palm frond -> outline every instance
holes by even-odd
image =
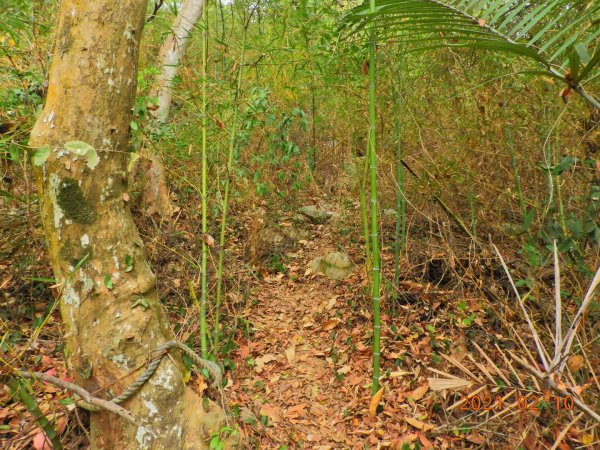
[[[409,51],[413,51],[443,47],[468,47],[500,51],[526,57],[543,66],[543,73],[561,80],[583,96],[595,107],[600,108],[600,103],[584,90],[582,86],[586,81],[600,76],[600,2],[592,0],[378,0],[374,13],[369,11],[369,5],[365,3],[352,9],[342,20],[342,27],[355,33],[371,26],[375,27],[380,40],[401,39],[409,45]]]

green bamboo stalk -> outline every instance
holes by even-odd
[[[373,324],[373,366],[372,393],[374,394],[379,390],[380,366],[380,342],[381,328],[380,305],[380,283],[381,279],[378,228],[377,158],[376,151],[377,146],[376,137],[376,112],[375,103],[376,99],[375,54],[375,45],[376,35],[374,25],[372,25],[369,31],[369,142],[370,185],[371,217],[372,280]],[[370,0],[370,13],[374,14],[376,0]]]
[[[566,219],[564,205],[562,194],[560,175],[555,175],[554,179],[556,187],[556,191],[558,206],[559,220],[563,237],[567,237],[568,233],[568,229]],[[561,122],[557,121],[555,129],[555,142],[556,148],[559,148],[560,142],[560,137],[559,128]]]
[[[10,392],[12,396],[19,399],[30,413],[32,414],[40,427],[44,432],[51,444],[54,450],[60,450],[63,448],[57,433],[51,422],[46,417],[40,409],[36,401],[35,396],[27,392],[27,384],[22,380],[13,377],[7,384]]]
[[[562,233],[565,238],[568,234],[568,229],[567,225],[562,194],[561,184],[559,175],[555,175],[555,182],[557,194],[557,199],[559,207],[559,220],[561,228]]]
[[[363,166],[363,174],[359,182],[360,213],[363,230],[363,235],[365,243],[365,253],[366,257],[365,266],[369,279],[371,275],[371,250],[370,243],[369,220],[369,212],[366,197],[366,186],[369,170],[369,156],[366,157]],[[367,155],[368,155],[368,148],[367,150]]]
[[[222,208],[222,214],[220,234],[220,244],[217,274],[217,288],[213,338],[214,346],[214,353],[217,354],[219,343],[219,334],[220,312],[222,297],[223,263],[224,263],[225,243],[226,228],[230,188],[236,137],[238,125],[238,99],[241,91],[248,26],[251,20],[248,20],[244,26],[243,39],[237,76],[237,84],[234,99],[234,112],[231,126],[226,178]]]
[[[406,247],[406,202],[404,197],[405,193],[404,186],[404,167],[402,163],[401,125],[401,121],[398,115],[395,122],[396,144],[396,177],[397,181],[396,202],[396,220],[395,229],[394,252],[394,286],[397,288],[400,278],[400,263],[401,255],[405,253]],[[393,288],[394,298],[397,298],[398,291]]]
[[[402,66],[403,48],[401,48],[399,56],[399,63],[395,70],[399,75],[399,87],[394,81],[394,73],[391,74],[395,119],[396,159],[396,180],[397,184],[396,193],[396,217],[394,247],[394,281],[393,298],[398,299],[398,292],[397,288],[400,280],[400,263],[401,255],[405,253],[406,245],[406,206],[404,184],[404,167],[402,163],[403,152],[401,138],[402,133],[401,110]],[[394,70],[391,64],[389,70]]]
[[[218,0],[218,4],[220,12],[221,30],[221,40],[223,44],[225,41],[226,36],[225,23],[225,19],[223,5],[223,0]],[[223,74],[225,70],[225,56],[222,51],[221,54],[221,58],[222,70]]]
[[[208,8],[207,4],[203,11],[204,18],[202,40],[202,115],[202,170],[201,194],[202,198],[202,236],[201,276],[200,325],[200,329],[201,351],[202,357],[207,358],[208,354],[207,341],[207,324],[206,320],[207,298],[207,258],[208,254],[207,235],[208,230],[207,223],[207,128],[208,124],[207,117],[207,64],[208,42]]]
[[[552,125],[550,125],[550,129],[546,138],[543,149],[546,167],[551,167],[554,161],[554,149],[551,138],[552,134]],[[552,174],[550,170],[547,170],[546,175],[547,179],[548,193],[548,199],[546,207],[544,211],[543,216],[545,217],[554,203],[554,179]],[[546,123],[550,124],[550,115],[549,108],[545,108]]]

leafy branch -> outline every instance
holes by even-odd
[[[541,1],[519,0],[380,0],[372,12],[367,2],[351,10],[342,20],[342,28],[354,34],[371,26],[375,27],[381,40],[401,38],[409,47],[407,51],[418,51],[446,47],[461,47],[485,49],[526,57],[541,66],[541,70],[532,70],[528,73],[548,76],[559,80],[567,85],[565,95],[571,91],[575,91],[594,107],[600,109],[600,101],[584,89],[585,83],[600,75],[600,3],[588,0],[559,0]]]

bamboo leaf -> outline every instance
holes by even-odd
[[[572,79],[575,83],[579,83],[579,74],[580,58],[578,53],[574,49],[569,53],[568,57],[570,73]]]
[[[598,46],[592,57],[585,67],[583,69],[581,73],[581,79],[585,79],[590,72],[600,63],[600,46]]]
[[[588,54],[587,47],[583,44],[578,44],[574,46],[574,49],[577,53],[582,63],[585,65],[589,63],[590,59],[589,52]]]

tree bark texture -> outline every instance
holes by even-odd
[[[158,108],[152,113],[159,121],[164,122],[168,117],[172,101],[173,93],[173,81],[178,71],[182,59],[189,42],[192,31],[200,19],[204,2],[203,0],[185,0],[172,26],[172,31],[165,40],[160,49],[159,55],[159,59],[162,66],[160,75],[157,78],[156,87],[151,96],[158,98]]]
[[[162,343],[173,338],[157,295],[155,277],[146,259],[143,243],[133,221],[127,202],[127,149],[131,111],[135,96],[138,56],[147,0],[62,0],[59,10],[46,104],[33,129],[30,143],[32,147],[50,146],[50,156],[36,172],[42,216],[55,278],[62,284],[61,312],[65,328],[65,354],[70,374],[79,385],[98,396],[109,398],[120,393],[141,373],[149,356]],[[108,412],[91,413],[92,449],[202,449],[209,434],[218,429],[222,413],[213,403],[204,401],[184,385],[178,356],[174,354],[164,358],[154,374],[134,396],[122,404],[138,419],[137,427]],[[96,162],[91,156],[65,144],[80,141],[90,145],[99,158]]]
[[[173,84],[193,30],[200,19],[202,12],[203,0],[185,0],[171,27],[171,33],[168,34],[159,51],[159,61],[161,65],[161,71],[156,80],[155,86],[152,90],[151,97],[157,97],[157,108],[150,112],[158,123],[166,123],[170,112],[173,95]],[[170,200],[165,167],[159,156],[145,148],[142,152],[144,160],[139,162],[146,174],[143,200],[147,214],[157,213],[164,218],[170,217],[176,209]]]

